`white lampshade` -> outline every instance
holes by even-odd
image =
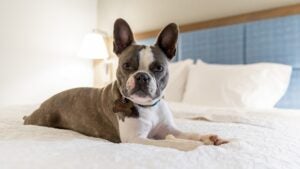
[[[78,54],[79,57],[91,59],[106,59],[109,57],[106,45],[104,39],[102,35],[98,33],[88,33],[84,38],[79,51]]]

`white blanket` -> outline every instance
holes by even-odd
[[[249,168],[264,169],[268,168],[273,169],[300,169],[300,111],[286,110],[266,110],[262,111],[252,110],[219,109],[207,108],[203,108],[183,104],[171,103],[170,106],[177,118],[176,122],[182,130],[193,132],[199,132],[204,134],[211,133],[217,134],[223,137],[232,139],[231,143],[220,146],[202,146],[190,152],[184,152],[168,148],[162,148],[151,146],[132,144],[114,144],[100,139],[88,137],[75,132],[50,128],[34,126],[26,126],[22,125],[22,119],[23,115],[31,113],[36,107],[18,107],[4,108],[0,110],[0,169],[28,168],[33,169],[54,169],[58,168],[71,169],[87,169],[91,168],[120,169],[139,169],[144,168],[155,169],[176,168],[181,169],[185,168],[190,169],[244,169]],[[200,119],[204,118],[210,121],[194,120],[189,120],[184,118]]]

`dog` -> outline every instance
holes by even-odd
[[[115,21],[113,34],[114,36],[113,47],[114,53],[119,57],[119,62],[116,75],[117,79],[116,81],[101,89],[95,88],[77,88],[64,91],[53,96],[40,105],[41,106],[29,116],[24,118],[24,125],[36,125],[66,129],[70,129],[86,135],[105,139],[115,143],[134,143],[173,148],[184,151],[192,150],[201,145],[219,145],[229,142],[220,138],[216,135],[202,135],[198,133],[189,133],[181,131],[175,125],[172,114],[166,102],[163,98],[163,94],[168,82],[169,73],[168,69],[168,65],[175,55],[179,30],[175,23],[168,24],[159,34],[157,38],[156,43],[152,46],[139,45],[135,43],[134,36],[128,23],[124,20],[120,18]]]

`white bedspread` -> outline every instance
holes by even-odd
[[[84,136],[75,132],[50,128],[34,126],[26,126],[22,125],[22,117],[26,114],[30,114],[35,107],[22,106],[7,108],[0,109],[0,169],[28,168],[33,169],[54,169],[58,168],[71,169],[80,169],[99,168],[112,169],[116,168],[141,169],[147,168],[156,169],[176,168],[181,169],[187,168],[188,169],[244,169],[248,168],[265,169],[300,169],[300,111],[286,110],[266,110],[262,111],[246,110],[201,108],[194,106],[172,103],[169,105],[177,118],[176,122],[182,130],[193,132],[208,133],[218,134],[223,137],[232,139],[231,143],[220,146],[202,146],[190,152],[184,152],[168,148],[163,148],[133,144],[115,144],[99,139]],[[196,118],[203,117],[211,121],[192,120],[182,119],[185,118]]]

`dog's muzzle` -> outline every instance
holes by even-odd
[[[156,84],[155,79],[153,79],[149,73],[145,72],[136,72],[135,74],[131,75],[131,76],[128,80],[126,86],[129,96],[131,95],[135,95],[141,97],[147,97],[147,96],[151,98],[153,97],[157,88],[156,89]]]

